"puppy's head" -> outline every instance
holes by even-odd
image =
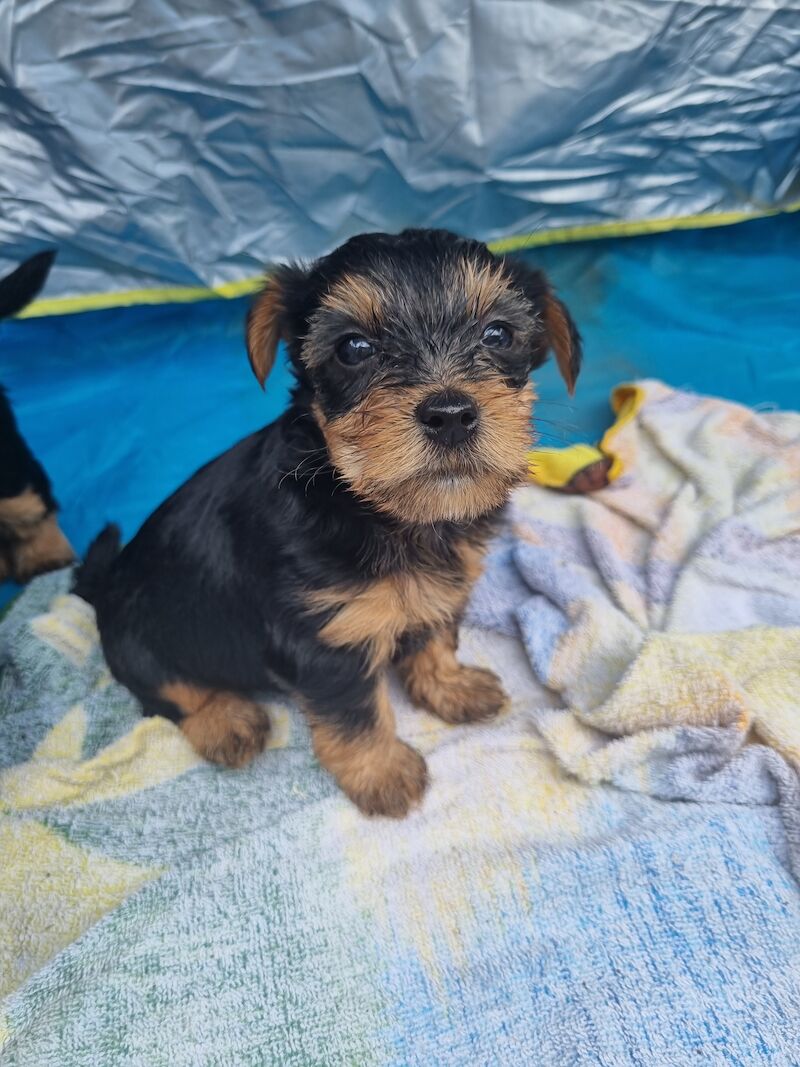
[[[410,523],[469,520],[497,508],[526,473],[534,395],[528,376],[553,351],[570,393],[573,389],[581,361],[580,339],[570,316],[541,273],[515,261],[493,256],[484,245],[443,231],[409,230],[398,235],[372,234],[357,237],[308,268],[278,268],[251,309],[247,330],[249,358],[262,386],[271,368],[279,340],[285,339],[296,372],[323,435],[334,466],[356,494],[384,512]]]

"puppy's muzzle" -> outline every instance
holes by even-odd
[[[479,421],[478,409],[474,401],[465,393],[449,390],[432,394],[419,404],[416,410],[416,418],[428,438],[435,443],[446,448],[456,448],[465,445],[477,430]]]

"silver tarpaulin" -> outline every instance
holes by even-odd
[[[324,0],[0,0],[0,272],[46,244],[60,251],[47,296],[185,286],[217,286],[254,275],[269,261],[320,254],[354,232],[417,225],[443,226],[490,239],[576,225],[767,209],[800,199],[800,0],[699,3],[670,0]]]

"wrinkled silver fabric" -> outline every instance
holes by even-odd
[[[189,285],[216,285],[254,275],[268,262],[320,254],[355,232],[418,225],[443,226],[489,239],[575,224],[761,209],[800,198],[800,1],[681,2],[658,0],[114,0],[0,0],[0,271],[46,244],[60,249],[46,295]]]

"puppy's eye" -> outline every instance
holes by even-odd
[[[512,342],[512,332],[508,327],[501,323],[494,322],[488,325],[484,330],[481,337],[481,342],[485,347],[497,349],[505,349],[509,348]]]
[[[375,354],[376,349],[374,344],[365,337],[358,335],[351,335],[340,342],[337,346],[336,350],[339,360],[346,365],[352,366],[363,362]]]

